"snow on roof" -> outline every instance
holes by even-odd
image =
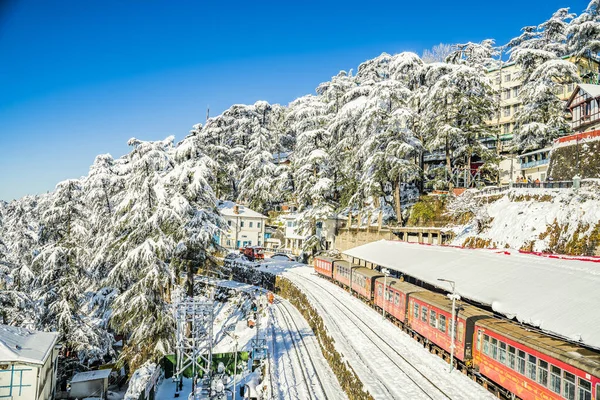
[[[235,216],[255,218],[262,218],[267,219],[267,217],[249,208],[242,205],[238,205],[231,201],[221,201],[218,206],[218,208],[221,214],[227,216]],[[236,205],[239,207],[239,212],[237,213],[233,210]]]
[[[103,379],[107,379],[110,375],[111,371],[110,369],[104,369],[102,370],[97,370],[78,373],[72,377],[71,383],[73,383]]]
[[[0,363],[11,362],[17,362],[43,365],[58,339],[58,333],[33,331],[23,328],[5,325],[0,325]]]
[[[383,240],[366,244],[343,252],[347,256],[359,258],[378,265],[401,272],[448,291],[450,287],[448,283],[438,281],[439,277],[456,282],[456,291],[464,298],[490,306],[493,310],[510,318],[515,317],[520,321],[575,341],[579,341],[591,347],[600,348],[600,315],[597,311],[600,305],[600,263],[579,259],[543,257],[506,250],[466,249],[444,246],[433,246]]]
[[[579,84],[578,86],[589,94],[594,97],[596,97],[600,96],[600,85],[592,84]]]

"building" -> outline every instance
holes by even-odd
[[[233,250],[248,246],[265,246],[265,225],[267,217],[245,206],[237,204],[231,201],[221,201],[218,206],[219,211],[227,223],[228,231],[224,234],[218,237],[220,245],[228,249]]]
[[[300,231],[300,218],[298,214],[292,213],[281,216],[284,222],[284,248],[297,255],[301,253],[305,241],[310,234],[309,231]],[[320,239],[324,250],[330,250],[334,248],[336,236],[341,223],[347,220],[347,218],[335,215],[333,215],[322,221],[317,221],[316,225],[315,236]]]
[[[106,369],[104,370],[98,370],[78,373],[71,379],[71,389],[69,393],[69,399],[79,399],[91,397],[95,398],[106,399],[108,391],[108,380],[111,373],[111,369]]]
[[[600,128],[600,85],[590,84],[579,84],[572,92],[567,102],[566,107],[571,113],[572,117],[571,124],[573,131],[580,133],[587,131],[592,131]]]
[[[59,351],[58,340],[58,333],[32,331],[27,329],[4,325],[0,325],[0,399],[17,400],[44,400],[53,399],[56,391],[57,359]]]
[[[522,154],[518,156],[520,167],[520,176],[529,179],[530,181],[534,181],[538,179],[541,181],[545,181],[547,177],[548,168],[550,160],[550,153],[552,149],[551,147],[546,148]]]

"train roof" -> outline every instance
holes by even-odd
[[[375,277],[383,276],[384,275],[380,272],[369,268],[363,267],[353,268],[353,274],[359,274],[368,277],[372,278]]]
[[[347,256],[357,258],[404,274],[446,291],[450,290],[450,284],[437,280],[441,278],[456,282],[456,292],[463,298],[489,307],[495,312],[583,345],[600,349],[600,314],[597,310],[600,305],[600,264],[597,258],[572,258],[560,256],[546,257],[523,253],[513,250],[467,249],[446,246],[422,245],[397,241],[380,240],[342,252]]]
[[[335,259],[330,257],[322,256],[317,256],[313,259],[317,260],[315,259],[320,259],[326,261],[331,262],[335,261]]]
[[[560,339],[524,327],[507,320],[490,318],[477,321],[476,325],[488,330],[493,331],[516,342],[559,360],[565,363],[573,366],[594,376],[600,376],[600,353],[593,351]]]
[[[345,267],[350,267],[351,265],[350,263],[344,260],[334,260],[334,264],[337,265],[341,265]]]
[[[430,304],[447,312],[452,314],[452,301],[447,296],[433,292],[425,290],[420,292],[416,292],[410,295],[411,298],[418,299]],[[478,316],[486,316],[491,317],[494,315],[489,312],[461,301],[456,302],[459,317],[465,319]]]
[[[425,291],[426,289],[420,287],[410,283],[402,281],[397,278],[392,277],[388,277],[386,284],[390,287],[399,290],[405,294],[409,294],[417,292]],[[380,277],[375,280],[380,282],[384,283],[384,277]]]

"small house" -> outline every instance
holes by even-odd
[[[81,399],[93,397],[94,398],[106,399],[108,390],[108,381],[111,371],[109,368],[104,370],[98,370],[78,373],[74,375],[71,381],[71,388],[69,394],[69,399]]]

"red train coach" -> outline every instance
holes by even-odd
[[[444,295],[428,291],[415,292],[409,296],[408,322],[411,329],[418,333],[448,353],[451,351],[451,331],[452,301]],[[455,343],[455,357],[469,367],[472,361],[475,324],[479,319],[492,317],[491,313],[459,301],[457,305],[458,312],[456,320]]]
[[[402,281],[397,278],[386,278],[380,277],[375,280],[374,297],[374,304],[381,309],[383,309],[384,301],[386,313],[392,316],[397,320],[403,323],[406,323],[406,315],[408,303],[406,298],[412,293],[420,292],[426,290],[415,285]],[[386,287],[384,292],[384,283],[386,283]]]
[[[477,320],[475,335],[477,342],[474,352],[474,366],[487,378],[499,387],[509,392],[504,394],[509,398],[511,393],[524,400],[543,399],[589,400],[600,399],[600,354],[585,349],[574,344],[533,331],[506,320],[492,319]]]
[[[352,269],[358,268],[358,266],[352,266],[349,262],[341,260],[335,260],[333,263],[333,280],[337,282],[346,287],[350,287],[350,281]]]
[[[373,299],[374,284],[376,279],[383,276],[380,272],[369,268],[363,267],[359,267],[352,270],[352,289],[361,297],[371,302]]]
[[[333,258],[318,256],[320,257],[315,257],[313,261],[315,272],[323,276],[330,278],[332,278],[333,272],[333,264],[334,260]]]

